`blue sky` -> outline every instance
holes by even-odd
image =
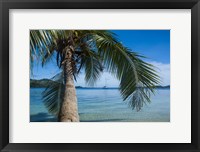
[[[134,51],[139,53],[147,57],[151,60],[164,63],[170,63],[170,31],[168,30],[112,30],[112,32],[116,33],[123,44],[124,45],[130,48]]]
[[[118,35],[117,36],[118,39],[122,44],[136,52],[148,58],[143,60],[150,63],[154,65],[158,68],[157,70],[160,76],[162,81],[162,85],[169,85],[170,83],[170,31],[168,30],[113,30],[111,31]],[[50,78],[54,76],[55,74],[59,72],[59,70],[56,64],[56,60],[54,58],[54,60],[42,68],[41,63],[37,63],[36,61],[34,64],[33,73],[34,75],[30,78],[37,79]],[[119,83],[119,81],[117,80],[108,73],[104,72],[101,77],[99,81],[97,82],[95,86],[97,87],[101,87],[105,85],[105,84],[109,87],[117,87]],[[86,86],[84,79],[84,73],[82,72],[77,79],[77,82],[75,82],[75,86],[76,85]]]

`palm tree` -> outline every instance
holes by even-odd
[[[104,30],[30,30],[30,41],[31,61],[33,61],[35,56],[42,60],[43,67],[49,61],[55,57],[58,66],[62,72],[53,77],[55,84],[50,84],[43,93],[43,99],[46,106],[50,112],[57,115],[58,121],[65,122],[78,122],[79,120],[76,92],[74,81],[80,72],[81,71],[85,71],[85,80],[88,85],[93,85],[100,76],[104,69],[109,72],[120,81],[120,92],[124,100],[129,104],[132,109],[136,109],[138,111],[142,108],[144,103],[150,102],[150,96],[154,91],[155,85],[159,84],[159,77],[151,64],[147,63],[142,60],[143,57],[124,46],[120,43],[115,34],[110,31]]]

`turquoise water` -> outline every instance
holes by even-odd
[[[144,105],[141,111],[137,112],[133,110],[123,101],[121,97],[118,89],[81,89],[77,89],[78,106],[80,119],[81,122],[128,122],[170,122],[170,89],[157,89],[156,95],[151,97],[151,104]],[[56,121],[56,118],[48,113],[47,109],[45,108],[41,99],[41,94],[44,88],[30,88],[30,122],[45,122]]]

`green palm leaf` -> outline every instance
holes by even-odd
[[[101,58],[98,53],[93,50],[94,48],[89,45],[87,40],[81,48],[80,48],[82,53],[81,56],[80,69],[83,68],[85,69],[85,80],[88,85],[93,86],[100,76],[103,70],[102,62]]]
[[[141,56],[138,55],[122,45],[122,44],[118,42],[118,41],[113,34],[107,31],[103,31],[101,32],[103,33],[94,35],[95,41],[100,55],[102,56],[104,64],[108,71],[110,72],[120,80],[120,91],[124,100],[128,100],[129,104],[134,109],[140,110],[144,103],[149,102],[150,102],[150,93],[154,93],[154,89],[155,85],[159,84],[159,77],[156,73],[153,66],[141,60]]]
[[[51,113],[57,116],[59,111],[62,100],[64,93],[64,88],[63,77],[63,73],[58,73],[60,74],[55,75],[48,84],[48,87],[44,90],[42,94],[42,98],[43,102],[47,109],[48,109],[49,113]]]

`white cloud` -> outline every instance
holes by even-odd
[[[163,85],[169,85],[170,83],[170,64],[166,64],[158,62],[153,62],[155,61],[149,63],[153,65],[156,67],[156,72],[157,70],[158,74],[161,78],[161,85],[165,86]]]
[[[161,78],[161,85],[166,86],[164,85],[169,85],[170,83],[170,64],[166,64],[158,62],[153,62],[155,61],[149,63],[155,66],[158,73]],[[98,87],[102,87],[106,85],[108,87],[118,87],[119,85],[119,81],[109,73],[107,72],[103,72],[103,74],[101,76],[99,80],[98,79],[95,86]],[[75,84],[77,86],[87,86],[84,79],[84,73],[82,73],[82,75],[81,73],[77,79],[77,83],[76,81]]]

